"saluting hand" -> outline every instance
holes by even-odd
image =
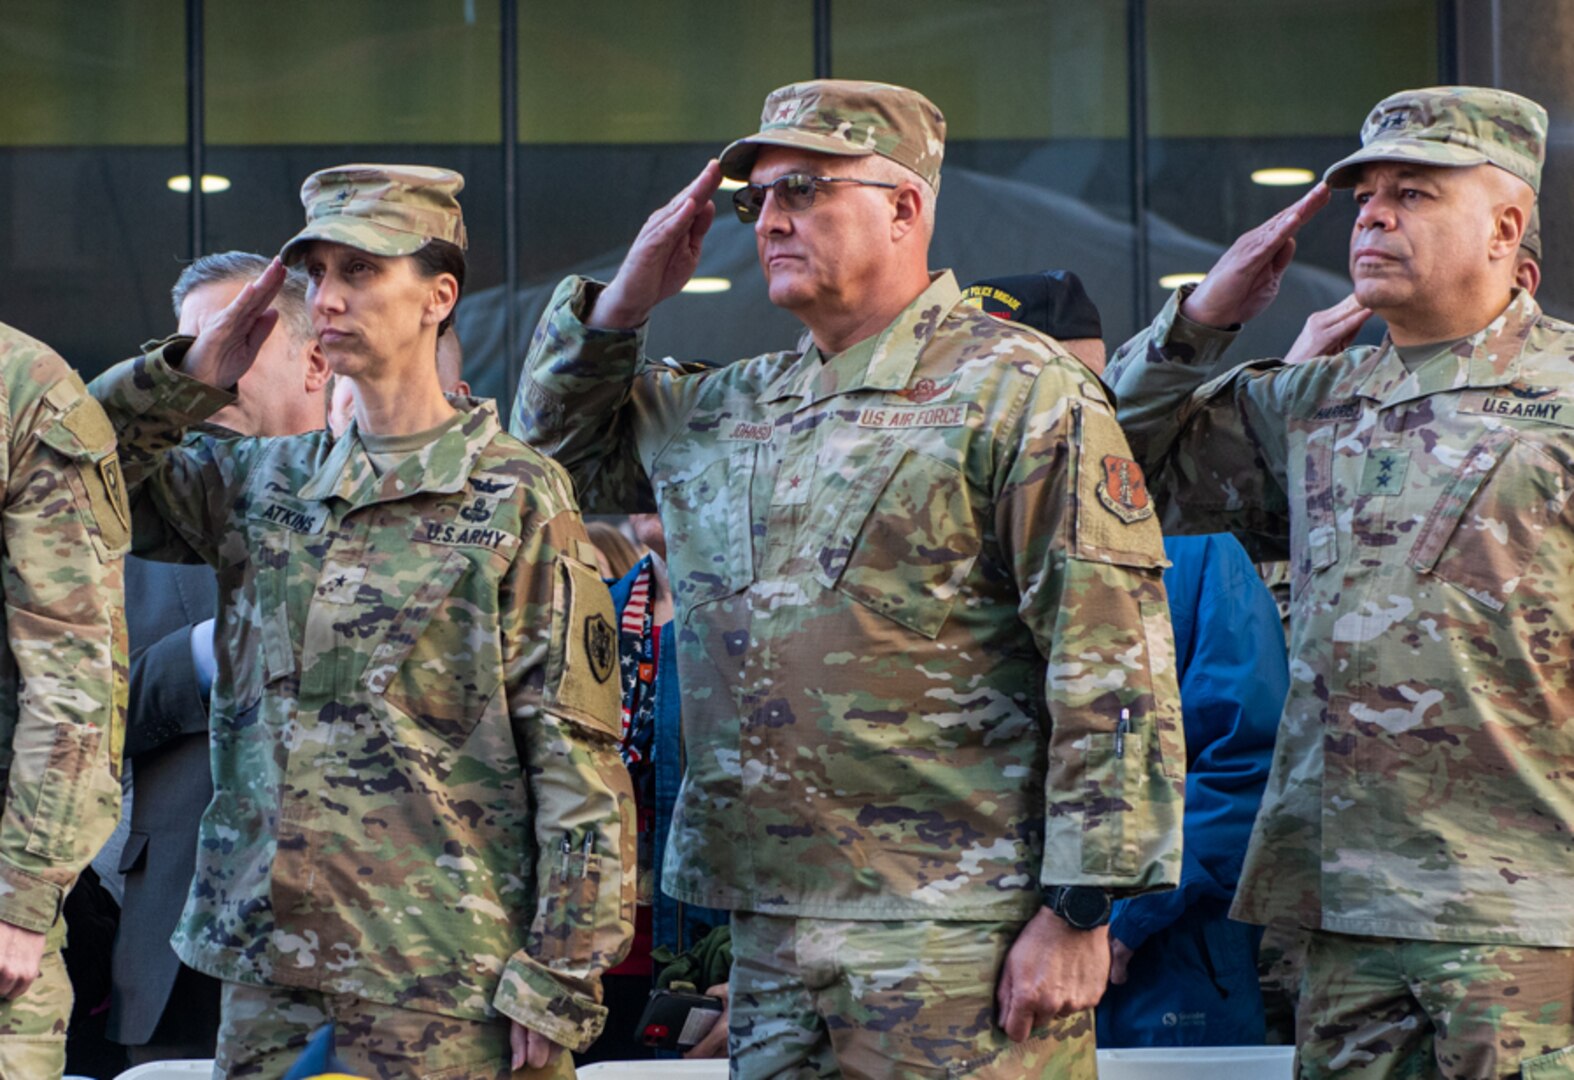
[[[656,305],[679,292],[694,273],[700,257],[704,236],[715,218],[716,208],[712,200],[722,179],[718,162],[713,158],[689,185],[646,220],[613,280],[598,297],[585,324],[594,328],[628,330],[643,325]]]
[[[278,319],[278,312],[270,306],[279,293],[287,274],[277,256],[258,278],[244,286],[229,304],[202,327],[180,366],[184,373],[211,385],[227,390],[232,389],[249,369]]]
[[[1334,306],[1314,313],[1307,321],[1291,348],[1283,358],[1287,364],[1300,364],[1318,357],[1331,356],[1341,353],[1351,344],[1361,327],[1372,314],[1371,310],[1363,307],[1353,294]]]
[[[1193,321],[1209,326],[1221,328],[1247,322],[1263,311],[1276,297],[1285,271],[1293,258],[1296,232],[1329,202],[1331,194],[1326,184],[1320,182],[1299,200],[1264,223],[1239,237],[1215,264],[1204,279],[1181,305],[1181,313]]]

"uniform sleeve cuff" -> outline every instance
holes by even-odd
[[[648,321],[635,328],[627,329],[591,327],[583,321],[589,316],[598,298],[607,286],[603,283],[589,278],[575,276],[566,280],[560,290],[558,298],[562,304],[559,312],[570,321],[584,340],[599,343],[626,341],[643,342]]]
[[[1186,285],[1176,289],[1152,324],[1151,346],[1163,361],[1178,362],[1194,366],[1212,367],[1219,361],[1238,335],[1241,328],[1239,324],[1221,329],[1193,321],[1180,312],[1180,306],[1194,289],[1195,285]]]
[[[0,921],[36,933],[47,933],[58,920],[66,893],[66,888],[28,873],[14,866],[0,862]]]
[[[509,1018],[571,1050],[581,1052],[589,1048],[603,1030],[608,1010],[597,1002],[599,983],[551,970],[521,951],[509,958],[493,1002],[494,1007]]]
[[[233,389],[220,389],[195,378],[181,370],[180,366],[195,339],[186,335],[173,335],[168,338],[146,344],[144,354],[138,362],[141,369],[153,380],[160,403],[167,410],[180,416],[190,424],[200,423],[223,408],[234,403],[238,399]]]

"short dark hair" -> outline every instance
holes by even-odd
[[[267,269],[271,261],[268,257],[251,252],[230,251],[200,256],[184,268],[170,291],[174,312],[178,320],[185,300],[196,289],[214,284],[237,282],[246,283],[253,281]],[[310,313],[306,298],[308,279],[299,269],[292,268],[287,271],[285,282],[274,304],[294,341],[302,345],[313,337]]]
[[[466,258],[463,250],[456,245],[444,240],[432,239],[411,256],[421,276],[430,280],[443,273],[451,274],[457,279],[458,291],[454,306],[438,327],[439,338],[451,328],[464,287],[466,274]]]

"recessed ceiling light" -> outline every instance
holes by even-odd
[[[208,194],[221,192],[229,190],[232,182],[226,177],[210,174],[203,174],[201,188],[203,193]],[[167,187],[174,192],[185,194],[191,192],[191,183],[189,174],[182,174],[168,178]]]
[[[1171,290],[1187,284],[1193,284],[1201,282],[1205,277],[1205,273],[1191,272],[1165,274],[1157,281],[1160,287],[1167,290]]]
[[[1260,168],[1251,173],[1251,180],[1255,183],[1266,186],[1296,186],[1312,183],[1317,176],[1309,169],[1289,167]]]
[[[732,284],[729,278],[722,277],[693,277],[683,287],[681,291],[685,293],[696,294],[712,294],[724,292],[730,290]]]

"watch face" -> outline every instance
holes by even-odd
[[[1093,887],[1072,887],[1065,890],[1062,900],[1063,915],[1072,926],[1082,929],[1090,929],[1105,924],[1111,907],[1108,895],[1104,890]]]

